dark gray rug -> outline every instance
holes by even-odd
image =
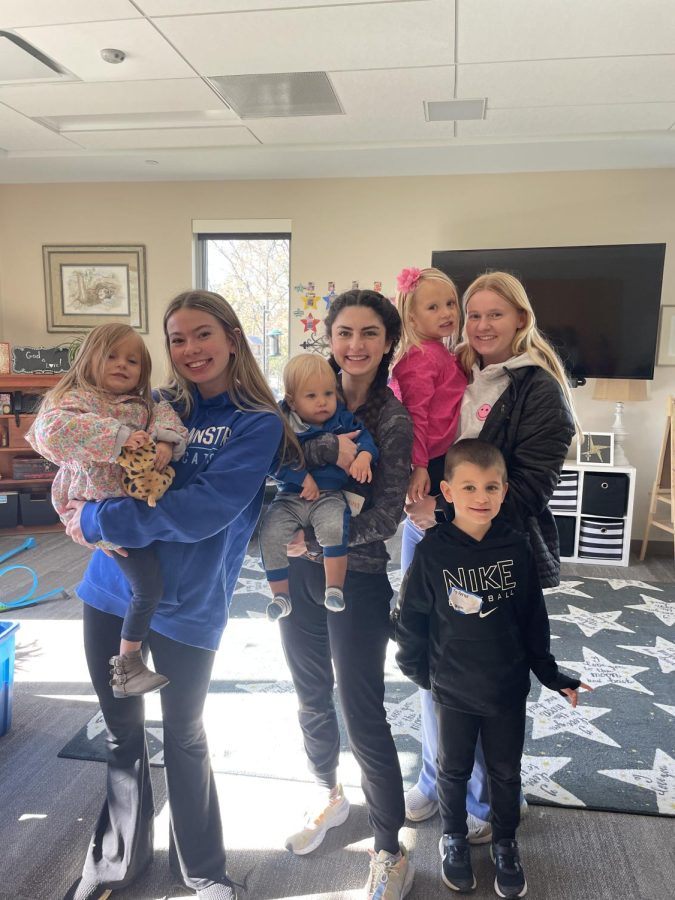
[[[534,681],[529,701],[523,780],[527,799],[535,803],[655,815],[675,815],[675,591],[672,585],[647,583],[617,578],[570,579],[546,594],[552,630],[552,649],[562,667],[596,689],[583,695],[575,711],[559,696]],[[264,777],[309,780],[296,717],[295,695],[279,646],[278,629],[263,620],[268,593],[257,559],[247,556],[233,604],[226,651],[235,675],[213,681],[205,713],[215,771]],[[392,643],[386,669],[386,704],[407,787],[414,783],[420,763],[419,705],[415,688],[397,671]],[[105,730],[100,712],[68,742],[58,756],[105,760]],[[359,785],[361,776],[348,748],[341,722],[343,738],[341,777],[345,784]],[[162,765],[161,723],[146,723],[152,764]],[[398,571],[390,572],[395,589],[399,584]]]

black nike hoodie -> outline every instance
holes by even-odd
[[[435,701],[456,710],[482,716],[496,715],[521,702],[530,690],[530,670],[549,689],[578,688],[580,681],[561,674],[550,651],[549,620],[527,535],[514,530],[498,515],[483,540],[477,541],[450,522],[434,529],[418,544],[412,563],[402,583],[398,606],[394,616],[398,651],[395,657],[403,673],[422,688],[430,689]]]

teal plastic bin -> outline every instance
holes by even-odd
[[[16,623],[0,621],[0,738],[10,730],[12,715],[14,671],[15,657],[15,633],[18,629],[20,623]]]

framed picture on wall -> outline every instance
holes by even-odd
[[[660,318],[659,339],[657,357],[657,365],[662,366],[675,366],[675,306],[662,306],[660,312]]]
[[[614,459],[614,433],[591,432],[583,433],[582,437],[577,444],[577,463],[584,465],[603,466],[612,467]]]
[[[141,245],[43,245],[47,328],[48,332],[71,332],[85,331],[105,322],[119,322],[127,324],[144,333],[148,332],[145,251],[145,247]]]
[[[10,345],[6,342],[0,342],[0,375],[5,375],[10,374],[11,369],[10,364]]]

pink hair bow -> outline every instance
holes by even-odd
[[[415,267],[411,267],[409,268],[404,268],[397,277],[397,287],[400,292],[407,293],[413,291],[416,287],[420,278],[421,270]]]

